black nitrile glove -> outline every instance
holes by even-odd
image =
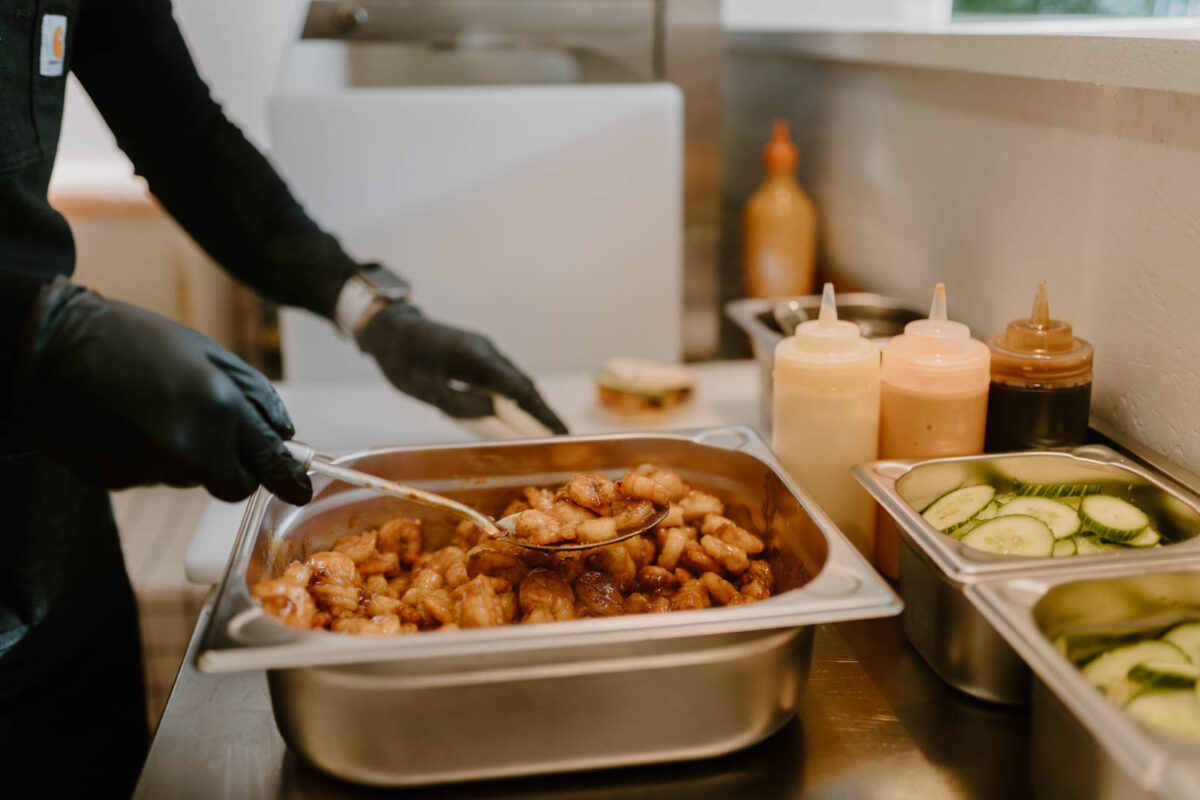
[[[494,410],[489,392],[497,392],[511,398],[521,408],[558,435],[568,433],[565,425],[545,403],[531,380],[502,355],[486,337],[428,320],[411,304],[396,301],[373,314],[356,338],[360,348],[374,357],[385,375],[395,387],[416,398],[434,405],[451,416],[459,418],[477,418],[491,415]]]
[[[289,503],[302,504],[311,499],[312,486],[303,468],[286,451],[282,441],[293,436],[292,424],[280,399],[262,375],[203,335],[150,312],[101,297],[60,278],[42,290],[34,307],[13,389],[12,413],[38,447],[87,482],[113,489],[159,483],[181,486],[203,485],[215,496],[228,502],[246,497],[260,484]]]

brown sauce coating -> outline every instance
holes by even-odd
[[[643,613],[738,605],[765,599],[776,590],[763,538],[726,518],[724,505],[717,497],[693,490],[674,472],[644,464],[615,482],[596,474],[578,475],[558,490],[530,487],[511,502],[506,513],[525,512],[530,530],[548,538],[552,531],[598,538],[616,516],[635,513],[642,504],[671,502],[675,511],[670,521],[627,541],[585,551],[556,554],[539,553],[487,538],[470,523],[460,524],[450,545],[427,551],[420,520],[397,516],[375,530],[345,535],[329,549],[291,563],[280,576],[256,583],[250,590],[269,613],[292,627],[368,635],[391,635]]]

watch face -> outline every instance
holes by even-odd
[[[363,270],[358,273],[359,279],[363,281],[371,291],[389,300],[404,300],[408,298],[411,292],[411,285],[403,278],[377,265]]]

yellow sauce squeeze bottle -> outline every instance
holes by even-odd
[[[833,285],[826,282],[818,319],[801,323],[795,334],[776,345],[774,371],[773,448],[786,470],[810,494],[860,552],[871,559],[875,522],[873,501],[852,475],[853,466],[877,458],[880,397],[880,354],[875,344],[861,336],[856,324],[838,320]]]
[[[971,338],[967,325],[948,320],[945,285],[938,283],[928,319],[908,323],[903,334],[892,338],[883,349],[881,369],[881,403],[879,457],[885,459],[931,458],[977,454],[983,451],[990,380],[990,353],[985,343]],[[876,542],[876,566],[888,577],[899,577],[899,540],[893,521],[881,513]]]

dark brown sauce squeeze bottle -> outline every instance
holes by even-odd
[[[1093,349],[1088,342],[1074,337],[1070,324],[1050,318],[1044,280],[1039,283],[1031,318],[1011,321],[1004,334],[992,337],[987,343],[991,353],[991,377],[984,449],[989,452],[1080,445],[1086,441],[1091,394]]]

